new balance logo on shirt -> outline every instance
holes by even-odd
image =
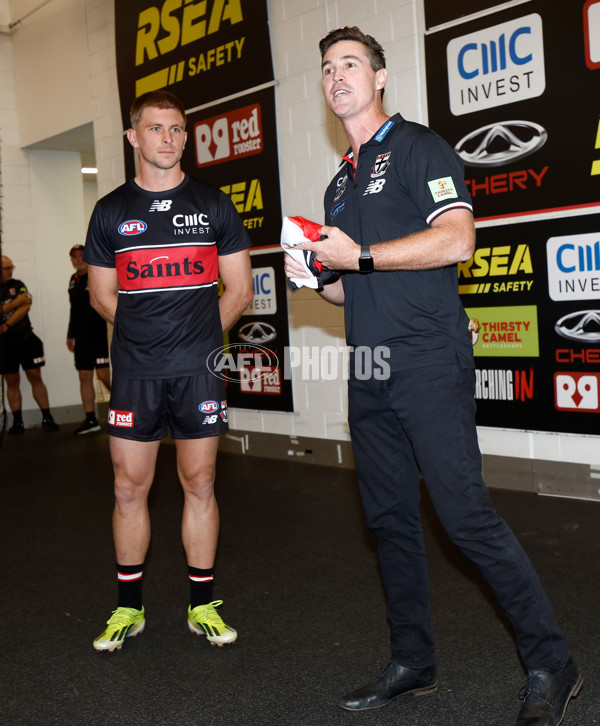
[[[169,200],[154,200],[151,205],[149,211],[152,212],[158,211],[159,212],[167,211],[171,208],[172,204],[172,200],[168,199]]]
[[[369,183],[363,195],[364,197],[368,194],[375,194],[381,192],[385,184],[386,179],[375,179]]]

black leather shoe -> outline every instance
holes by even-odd
[[[568,703],[573,698],[577,696],[583,684],[583,679],[575,662],[570,655],[562,669],[557,674],[551,674],[541,670],[529,670],[528,675],[528,681],[519,694],[524,702],[517,719],[516,726],[559,726],[563,721]]]
[[[349,710],[365,710],[378,708],[386,705],[396,698],[404,694],[413,694],[413,696],[420,696],[430,694],[437,690],[436,669],[434,665],[415,670],[390,662],[376,680],[344,696],[338,704],[342,708]]]

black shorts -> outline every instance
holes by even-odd
[[[20,337],[15,341],[11,341],[4,335],[0,349],[1,353],[0,366],[0,372],[4,375],[15,373],[19,371],[19,365],[26,371],[32,369],[39,368],[45,365],[44,351],[42,342],[32,331],[26,335]]]
[[[139,441],[156,441],[165,437],[168,429],[174,439],[194,439],[220,435],[228,431],[227,405],[224,382],[209,373],[195,376],[165,379],[133,380],[113,375],[108,421],[108,431],[111,436]]]
[[[74,356],[75,368],[78,370],[91,370],[108,367],[110,363],[109,358],[108,343],[106,338],[93,341],[86,340],[82,341],[75,339]]]

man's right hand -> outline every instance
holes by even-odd
[[[285,254],[284,269],[287,278],[301,277],[300,278],[308,278],[310,277],[306,272],[302,265],[301,265],[288,253]]]

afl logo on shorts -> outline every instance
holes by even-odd
[[[212,400],[202,402],[199,406],[199,411],[206,414],[214,413],[219,410],[219,405],[216,401]]]
[[[146,231],[147,227],[146,223],[140,220],[129,220],[124,222],[119,225],[118,230],[119,234],[126,236],[132,236],[140,234]]]

